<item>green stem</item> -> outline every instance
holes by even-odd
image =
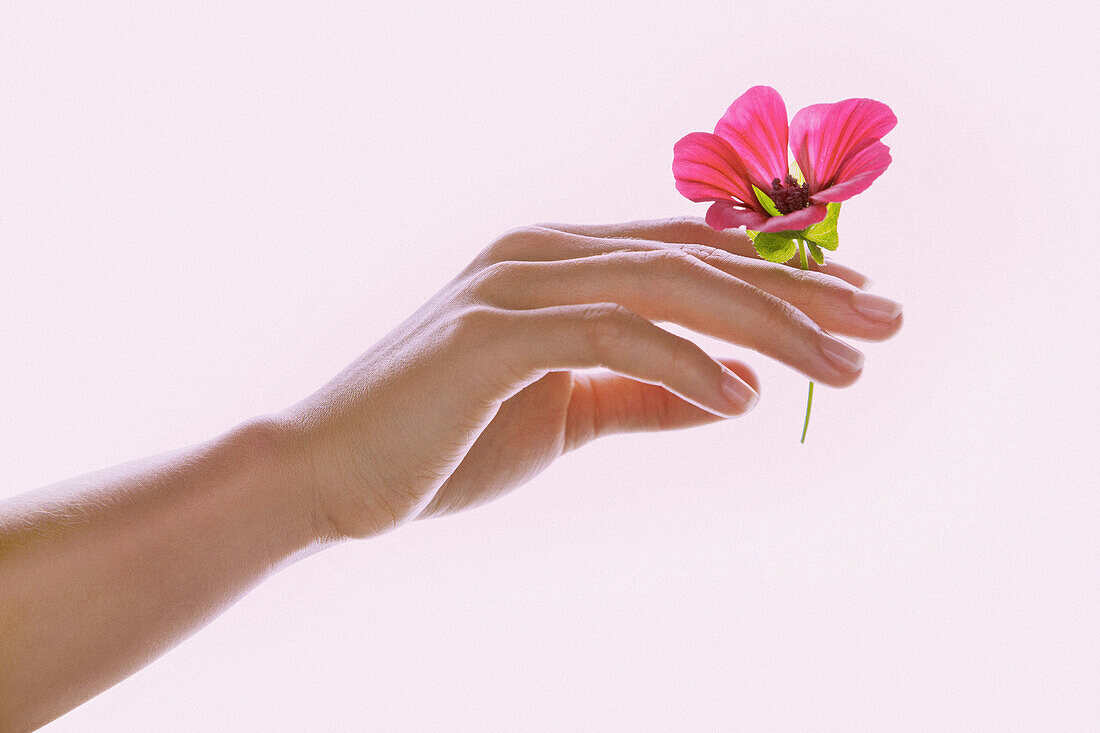
[[[804,444],[808,427],[813,397],[814,382],[810,380],[809,385],[806,412],[803,430],[800,443]]]
[[[804,444],[808,428],[813,397],[813,392],[814,384],[812,380],[809,383],[807,403],[804,424],[802,433],[800,443]],[[804,271],[809,269],[806,249],[806,241],[799,239],[799,251],[801,267]]]

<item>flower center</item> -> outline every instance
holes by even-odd
[[[799,185],[792,175],[787,175],[783,183],[778,177],[772,180],[772,190],[768,194],[781,214],[785,215],[807,207],[811,204],[808,189],[808,184]]]

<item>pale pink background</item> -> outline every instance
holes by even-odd
[[[790,108],[857,95],[882,99],[898,113],[893,167],[844,211],[840,257],[876,279],[874,290],[906,303],[906,326],[893,342],[866,345],[866,374],[851,390],[819,390],[808,443],[799,447],[804,378],[750,352],[763,381],[763,401],[749,418],[675,434],[611,438],[565,458],[519,493],[487,508],[319,554],[273,578],[188,642],[47,729],[51,731],[895,729],[1098,729],[1100,502],[1096,493],[1097,254],[1096,27],[1093,3],[557,2],[537,3],[62,4],[6,3],[0,13],[0,494],[11,494],[120,461],[200,440],[307,394],[421,303],[500,231],[533,221],[601,222],[704,212],[675,193],[670,170],[672,143],[687,131],[709,129],[734,97],[757,82],[778,87]]]

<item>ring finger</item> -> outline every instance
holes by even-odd
[[[814,321],[791,304],[676,249],[616,252],[575,259],[546,262],[505,261],[480,270],[472,284],[479,297],[494,306],[511,309],[525,309],[607,302],[617,303],[648,319],[675,322],[695,331],[748,347],[778,359],[815,380],[834,386],[845,386],[856,380],[862,368],[862,353],[822,330]]]

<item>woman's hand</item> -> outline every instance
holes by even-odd
[[[378,534],[413,518],[443,514],[491,500],[529,479],[563,453],[607,432],[679,428],[746,413],[756,401],[757,379],[740,361],[715,361],[692,342],[654,326],[653,321],[669,321],[771,355],[819,382],[843,387],[858,378],[863,356],[824,331],[872,339],[886,338],[900,327],[900,305],[860,291],[863,276],[833,263],[811,273],[754,259],[748,239],[736,232],[716,232],[696,220],[674,220],[601,227],[540,226],[516,230],[501,237],[421,309],[313,395],[278,413],[250,420],[209,441],[85,475],[14,497],[0,508],[0,729],[28,729],[41,725],[133,672],[208,621],[272,570],[338,539]],[[574,373],[590,366],[606,371]]]
[[[735,360],[716,361],[692,342],[653,325],[663,320],[773,356],[818,383],[846,387],[859,377],[864,355],[831,334],[881,341],[901,328],[901,306],[858,289],[868,283],[861,274],[832,262],[808,272],[756,259],[748,238],[740,231],[715,232],[700,220],[678,219],[605,226],[540,225],[518,229],[501,236],[423,307],[313,395],[272,417],[281,427],[290,481],[311,495],[320,538],[363,537],[385,532],[411,519],[448,513],[490,501],[530,479],[563,453],[602,435],[621,431],[675,429],[744,414],[755,405],[759,384],[749,366]],[[606,368],[596,373],[571,371],[591,367]]]

